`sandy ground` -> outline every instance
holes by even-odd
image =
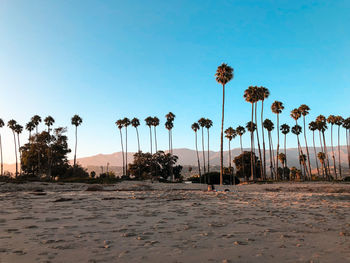
[[[126,182],[115,185],[104,187],[104,191],[85,191],[90,186],[82,184],[50,184],[36,183],[15,185],[11,184],[0,184],[0,262],[350,262],[350,184],[306,183],[284,183],[269,185],[241,185],[229,188],[231,192],[210,192],[202,191],[206,186],[178,184],[158,184]]]

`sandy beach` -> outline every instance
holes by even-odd
[[[225,186],[230,192],[205,192],[205,186],[193,184],[168,184],[133,182],[122,183],[103,187],[80,184],[47,184],[41,183],[19,184],[0,184],[0,262],[350,262],[350,184],[314,183],[290,183]],[[86,191],[89,187],[100,191]]]

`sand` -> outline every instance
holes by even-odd
[[[82,184],[45,184],[41,183],[19,184],[0,184],[0,262],[248,262],[350,262],[350,184],[312,183],[292,183],[241,185],[226,188],[231,192],[205,192],[206,186],[191,184],[169,184],[125,182],[101,188]],[[85,191],[89,187],[97,191]]]

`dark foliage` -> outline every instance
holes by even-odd
[[[247,181],[251,175],[251,152],[249,151],[244,151],[243,153],[238,156],[235,157],[233,161],[235,163],[237,170],[236,175],[241,178],[246,178]],[[260,178],[260,161],[253,151],[253,157],[255,160],[255,166],[254,170],[255,176],[256,178]]]

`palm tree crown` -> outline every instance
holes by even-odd
[[[272,112],[276,114],[280,114],[284,108],[283,103],[279,101],[274,101],[272,104],[271,108]]]
[[[223,85],[227,84],[234,76],[233,73],[233,68],[224,63],[218,67],[215,75],[216,79],[217,82]]]
[[[140,126],[140,122],[138,118],[134,118],[131,120],[131,124],[134,128],[138,128],[136,127]]]
[[[282,124],[280,128],[280,129],[282,133],[282,134],[287,135],[290,131],[290,126],[287,124]]]
[[[305,116],[309,114],[310,109],[307,105],[303,104],[298,108],[298,109],[301,114],[301,115]]]
[[[231,127],[230,127],[226,129],[224,133],[225,133],[225,137],[230,141],[236,137],[237,135],[236,130]]]
[[[245,128],[242,126],[238,126],[236,129],[236,131],[237,135],[242,136],[245,132]]]
[[[194,132],[197,132],[200,128],[199,124],[196,122],[192,124],[191,127]]]
[[[74,115],[71,120],[71,124],[77,127],[77,126],[81,125],[82,121],[83,121],[81,117],[78,115]]]
[[[269,119],[265,119],[263,123],[264,128],[269,131],[272,131],[274,128],[274,123]]]
[[[302,127],[298,125],[294,125],[292,128],[292,133],[296,135],[300,135],[300,134],[302,131]]]

